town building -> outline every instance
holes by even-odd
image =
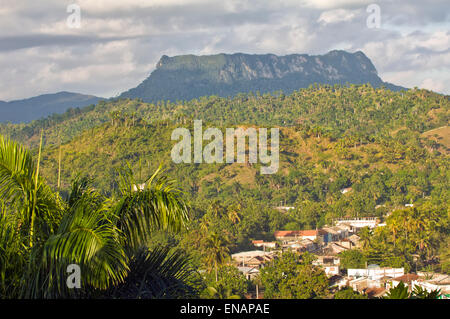
[[[412,290],[417,285],[430,292],[434,290],[440,290],[443,299],[450,299],[450,276],[445,274],[441,274],[437,273],[429,274],[418,272],[419,278],[411,281]]]
[[[273,260],[274,256],[275,256],[274,252],[269,252],[258,250],[252,251],[247,251],[234,254],[231,255],[232,259],[239,265],[237,266],[256,268],[261,268],[265,264]]]
[[[253,239],[252,244],[257,247],[261,247],[265,249],[274,249],[278,246],[276,242],[266,242],[263,240],[254,240]]]
[[[384,277],[388,277],[392,278],[399,277],[404,275],[404,268],[381,267],[377,265],[370,265],[364,269],[347,269],[347,273],[348,277],[359,278],[368,278],[372,280],[378,280]]]
[[[364,227],[375,228],[377,225],[379,221],[376,217],[358,217],[354,218],[341,218],[334,221],[336,226],[338,226],[342,224],[347,224],[351,226],[353,232],[357,232],[359,229]]]
[[[306,239],[309,239],[313,241],[323,242],[323,234],[324,233],[319,230],[297,230],[293,231],[276,231],[274,234],[275,238],[280,241],[284,244],[286,244],[290,242],[295,241]]]

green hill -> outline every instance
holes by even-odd
[[[62,138],[62,188],[65,189],[77,174],[93,176],[96,186],[106,192],[113,192],[116,170],[129,164],[144,177],[153,171],[162,163],[170,176],[177,179],[193,203],[203,203],[216,198],[227,205],[242,197],[245,201],[254,200],[272,208],[282,202],[300,207],[305,201],[321,205],[312,225],[324,222],[332,216],[374,214],[378,205],[394,208],[411,202],[429,200],[442,204],[448,200],[447,178],[448,166],[448,150],[441,140],[425,132],[441,127],[449,121],[449,100],[442,96],[425,90],[398,92],[364,86],[350,87],[322,87],[303,89],[288,95],[240,95],[234,98],[209,97],[180,104],[172,103],[147,104],[137,100],[122,99],[43,121],[37,121],[28,125],[2,126],[10,135],[35,147],[39,137],[39,130],[44,129],[45,142],[42,172],[52,185],[56,187],[59,151],[58,142],[60,133]],[[170,151],[175,142],[171,140],[171,132],[178,127],[192,127],[192,119],[203,119],[204,124],[221,128],[241,126],[280,127],[280,169],[276,175],[259,175],[259,165],[231,164],[174,164],[170,157]],[[339,191],[347,186],[354,190],[346,196]]]
[[[0,132],[28,145],[36,155],[41,129],[45,133],[41,172],[52,188],[57,189],[58,169],[61,163],[61,193],[65,195],[72,180],[77,176],[90,176],[93,180],[93,185],[104,193],[115,196],[117,171],[130,165],[141,183],[162,163],[168,177],[175,179],[191,207],[190,233],[176,238],[163,234],[155,241],[182,248],[195,256],[201,267],[202,228],[207,227],[210,231],[227,236],[227,246],[231,252],[251,248],[251,239],[272,239],[274,230],[313,229],[332,222],[333,218],[345,216],[377,216],[388,221],[388,228],[371,236],[372,246],[363,253],[372,262],[388,266],[407,266],[409,270],[414,264],[411,253],[421,254],[419,268],[434,263],[439,271],[448,271],[448,205],[450,201],[449,180],[450,167],[447,133],[450,102],[447,97],[425,90],[398,92],[366,85],[345,87],[337,86],[316,86],[296,91],[288,95],[279,92],[272,94],[240,94],[232,98],[213,96],[176,103],[169,102],[145,103],[141,100],[119,99],[72,111],[27,124],[0,124]],[[203,125],[223,129],[233,127],[280,127],[280,168],[276,174],[260,175],[260,164],[175,164],[169,155],[175,142],[170,140],[173,130],[180,127],[192,129],[194,119],[203,119]],[[424,216],[431,226],[419,232],[419,237],[405,241],[403,236],[392,239],[391,228],[404,222],[414,224]],[[288,212],[281,212],[273,208],[281,204],[296,207]],[[404,213],[387,214],[414,203],[413,209]],[[239,221],[230,221],[228,217],[232,212]],[[434,256],[441,255],[439,263]],[[401,221],[392,222],[394,217]]]

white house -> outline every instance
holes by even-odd
[[[368,278],[372,280],[376,280],[380,279],[384,277],[392,277],[390,278],[400,277],[404,275],[404,268],[396,268],[384,267],[382,268],[377,265],[371,265],[365,269],[347,269],[347,275],[350,277],[357,278],[364,277]]]

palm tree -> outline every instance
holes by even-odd
[[[382,299],[410,299],[411,295],[408,291],[408,287],[402,282],[400,282],[396,287],[390,288],[390,289],[386,294],[386,296]]]
[[[239,212],[242,208],[241,204],[239,203],[231,206],[230,207],[228,211],[228,219],[234,224],[235,224],[241,220]]]
[[[230,288],[226,289],[223,285],[219,284],[214,285],[216,286],[210,286],[206,288],[204,292],[207,297],[213,299],[238,299],[242,298],[238,295],[234,294],[232,294],[232,289]]]
[[[183,281],[192,271],[185,267],[181,257],[172,259],[178,261],[171,267],[164,259],[171,260],[173,255],[166,250],[150,252],[145,248],[154,230],[159,229],[178,232],[186,228],[187,208],[178,189],[173,186],[173,182],[157,176],[160,169],[148,180],[144,182],[145,188],[135,191],[132,186],[137,184],[130,169],[121,171],[119,185],[120,194],[108,199],[90,187],[90,182],[87,178],[75,180],[69,195],[65,200],[51,190],[39,175],[38,165],[34,163],[31,153],[23,147],[7,139],[0,135],[0,276],[1,280],[0,293],[3,298],[47,298],[97,296],[107,293],[111,288],[131,282],[133,269],[140,269],[136,265],[136,260],[146,264],[153,263],[156,273],[150,274],[153,279],[159,278],[160,282]],[[67,267],[70,263],[79,265],[82,273],[82,290],[68,289],[66,285]],[[168,295],[163,291],[172,291],[169,285],[159,285],[161,291],[149,294],[147,290],[146,296]],[[152,258],[153,252],[158,258]],[[143,278],[149,278],[148,274]]]
[[[372,232],[369,227],[364,227],[360,230],[359,234],[361,246],[363,250],[364,250],[368,249],[371,245],[371,242]]]
[[[3,204],[4,209],[12,213],[8,217],[9,222],[14,223],[18,226],[18,230],[22,236],[23,244],[31,248],[35,240],[41,238],[46,238],[51,231],[56,227],[55,220],[59,217],[54,214],[49,214],[50,211],[58,211],[61,207],[61,203],[59,199],[44,182],[39,175],[39,165],[34,163],[31,153],[22,146],[0,135],[0,200]],[[45,227],[39,227],[44,225],[35,222],[37,217],[40,221],[45,221]]]
[[[226,261],[229,256],[229,250],[226,244],[226,240],[216,233],[212,232],[206,237],[205,244],[205,260],[207,265],[209,269],[215,269],[215,277],[216,283],[218,280],[218,266],[222,264]]]
[[[219,200],[213,200],[210,205],[209,204],[208,211],[213,215],[211,216],[215,219],[219,219],[222,217],[223,213],[223,207],[220,202]]]
[[[150,251],[146,249],[140,249],[133,257],[129,265],[130,270],[124,282],[114,287],[108,291],[108,297],[117,298],[131,298],[135,299],[150,298],[164,299],[181,297],[186,298],[193,298],[198,296],[201,279],[200,275],[194,270],[189,258],[182,251],[178,250],[171,252],[169,247],[158,247]]]
[[[390,231],[391,231],[394,248],[396,247],[398,233],[402,227],[400,216],[394,213],[389,219],[388,222],[388,226]]]

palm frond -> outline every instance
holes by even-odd
[[[151,235],[152,231],[159,229],[177,232],[186,228],[188,217],[188,209],[182,197],[182,192],[173,186],[173,182],[167,180],[163,178],[156,180],[153,174],[150,184],[146,184],[145,188],[141,190],[126,190],[123,185],[121,198],[114,206],[113,212],[117,221],[116,225],[123,233],[127,241],[126,244],[132,248],[137,249],[141,246],[145,246]],[[122,180],[132,181],[131,176]]]
[[[110,285],[114,285],[123,281],[128,271],[127,259],[119,238],[119,233],[115,226],[108,218],[108,206],[100,200],[101,195],[93,191],[89,191],[82,194],[80,198],[65,212],[58,229],[44,244],[41,251],[35,253],[37,262],[39,262],[39,269],[30,283],[28,291],[30,297],[45,297],[53,298],[72,295],[75,291],[69,291],[66,286],[67,266],[71,264],[78,264],[81,269],[81,280],[83,288],[107,289]],[[45,296],[39,296],[41,292],[45,292]]]
[[[150,251],[146,248],[140,248],[132,258],[130,264],[130,271],[124,283],[111,290],[110,295],[116,298],[124,298],[143,299],[156,298],[161,299],[192,298],[198,295],[200,284],[200,276],[196,270],[191,266],[190,260],[183,251],[178,250],[171,252],[169,247],[158,247]]]

